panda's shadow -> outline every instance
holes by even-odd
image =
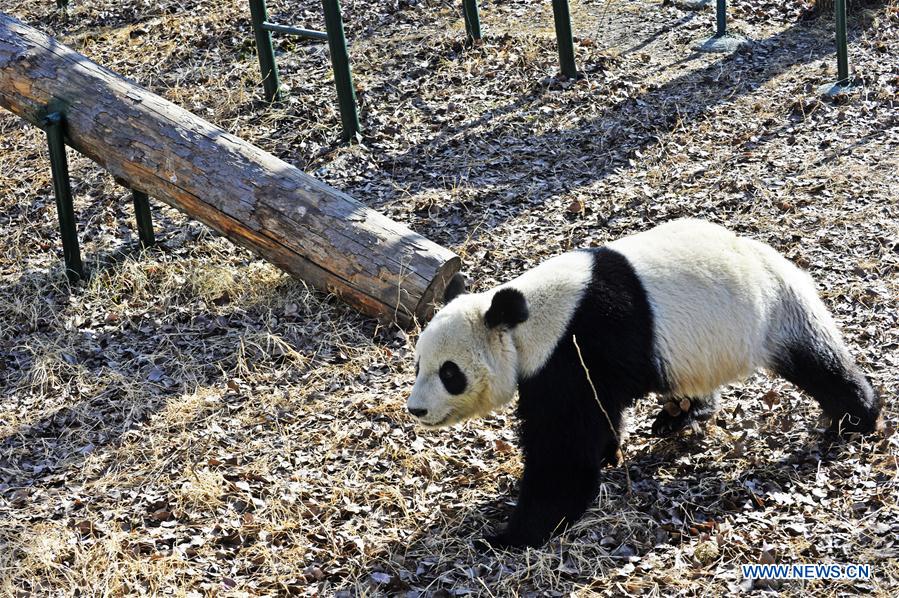
[[[857,440],[847,440],[820,430],[808,430],[781,458],[769,459],[763,453],[756,456],[751,466],[745,468],[739,460],[746,456],[746,452],[759,449],[735,447],[725,450],[721,458],[705,458],[717,447],[720,451],[719,440],[703,434],[687,434],[657,440],[630,457],[620,466],[604,468],[600,473],[601,496],[585,515],[585,519],[604,520],[603,508],[620,507],[650,513],[659,511],[660,497],[670,497],[673,509],[680,494],[689,493],[692,509],[686,509],[685,525],[742,512],[755,498],[755,487],[758,482],[774,485],[785,484],[797,476],[814,478],[818,464],[839,461],[856,445]],[[517,481],[504,495],[480,502],[468,510],[457,526],[450,530],[441,529],[441,533],[459,534],[483,549],[482,537],[500,531],[514,508],[518,494]],[[642,520],[647,524],[637,534],[652,535],[660,524],[667,523],[651,516]],[[679,504],[676,509],[685,511],[684,504]]]
[[[853,448],[859,446],[860,438],[844,438],[832,432],[820,429],[810,428],[784,442],[789,446],[779,456],[775,456],[775,448],[780,449],[782,439],[763,431],[752,441],[738,440],[723,448],[721,440],[702,433],[684,433],[667,438],[654,440],[651,434],[645,434],[650,440],[649,445],[630,459],[629,465],[643,472],[655,475],[660,468],[671,465],[673,461],[686,456],[702,458],[704,454],[711,457],[698,465],[698,469],[728,472],[742,468],[739,459],[751,457],[752,471],[771,471],[784,470],[796,473],[798,467],[804,464],[817,467],[819,463],[835,462],[845,457]]]
[[[796,432],[780,459],[768,454],[748,454],[744,451],[761,450],[764,440],[741,451],[721,446],[719,437],[689,434],[651,441],[636,433],[636,446],[621,466],[604,468],[600,473],[600,495],[578,523],[537,549],[494,549],[484,539],[502,530],[518,499],[518,481],[509,473],[502,478],[495,494],[441,510],[441,516],[381,554],[373,565],[395,573],[395,578],[437,592],[471,580],[457,577],[464,572],[476,572],[488,579],[535,559],[546,558],[564,562],[570,553],[602,570],[620,566],[622,556],[647,554],[664,546],[689,543],[696,534],[712,533],[718,524],[751,511],[765,512],[766,493],[784,488],[799,478],[814,481],[819,463],[839,460],[858,448],[855,440],[848,442],[813,429]]]

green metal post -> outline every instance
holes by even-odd
[[[132,193],[136,220],[140,243],[143,248],[149,248],[155,244],[155,240],[150,209],[149,198],[147,194],[141,191],[134,189]]]
[[[568,1],[566,0],[552,0],[555,28],[557,39],[561,70],[564,75],[571,78],[576,77],[577,73],[575,62],[572,31]]]
[[[270,32],[262,26],[268,19],[265,0],[249,0],[251,19],[254,32],[259,62],[267,101],[271,103],[280,100],[280,88],[278,72]]]
[[[468,38],[472,40],[480,40],[482,37],[480,26],[478,5],[476,0],[463,0],[463,13],[466,31]]]
[[[716,11],[716,32],[714,37],[722,37],[726,35],[726,0],[717,0]]]
[[[64,119],[60,113],[55,112],[48,115],[45,120],[45,128],[47,136],[53,181],[67,276],[71,283],[84,278],[84,271],[81,259],[76,229],[72,194],[67,163],[64,135]]]
[[[340,7],[339,0],[322,0],[331,58],[341,115],[344,140],[350,140],[361,131],[357,110],[356,99]]]
[[[846,0],[835,0],[836,39],[837,49],[837,65],[838,69],[837,84],[843,86],[849,84],[848,50],[846,16],[847,16]]]

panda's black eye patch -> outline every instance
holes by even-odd
[[[461,394],[465,390],[467,383],[466,377],[455,363],[451,361],[446,361],[441,366],[439,372],[439,376],[444,386],[449,393],[455,395]]]
[[[419,374],[420,369],[419,364],[420,366],[420,360],[416,360],[415,365],[415,377],[417,378]]]

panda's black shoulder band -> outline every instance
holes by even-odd
[[[447,304],[458,296],[467,292],[467,285],[466,280],[463,274],[458,271],[450,280],[444,292],[443,303]]]
[[[488,328],[493,328],[499,326],[505,326],[512,328],[528,319],[529,313],[526,299],[521,292],[513,288],[502,288],[494,294],[491,305],[485,316],[485,322]]]

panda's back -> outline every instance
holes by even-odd
[[[689,396],[700,396],[712,392],[722,384],[744,377],[768,361],[769,331],[781,300],[780,260],[786,261],[764,245],[740,238],[720,226],[697,220],[679,220],[609,243],[607,247],[623,256],[631,264],[645,291],[653,315],[654,345],[658,358],[663,365],[665,378],[672,392]],[[762,248],[767,248],[775,256],[767,255]]]

